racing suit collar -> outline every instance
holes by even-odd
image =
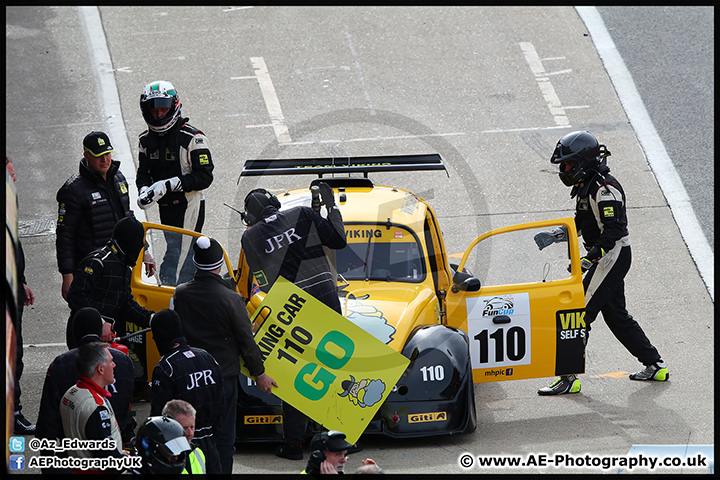
[[[89,378],[84,376],[80,376],[76,384],[80,388],[84,388],[89,390],[94,397],[95,401],[98,405],[104,405],[102,398],[107,398],[111,397],[111,393],[105,389],[99,386],[95,383]]]
[[[588,196],[591,186],[596,183],[600,184],[604,181],[605,175],[609,173],[610,169],[605,165],[600,165],[597,169],[593,170],[591,175],[588,176],[583,182],[573,186],[571,193],[571,198],[577,196],[580,198],[584,198]]]
[[[187,345],[186,337],[182,336],[180,337],[176,337],[172,339],[155,338],[159,353],[164,356],[170,353],[174,350],[180,347]]]

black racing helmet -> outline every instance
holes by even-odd
[[[598,167],[605,157],[611,155],[604,145],[600,145],[595,137],[587,131],[574,131],[562,137],[558,142],[550,160],[554,164],[558,164],[560,169],[559,176],[562,182],[567,186],[572,186],[582,182]]]
[[[191,448],[184,435],[183,427],[173,418],[166,416],[155,416],[148,418],[139,428],[135,440],[135,447],[142,460],[143,472],[157,474],[180,474],[185,466],[187,455]]]

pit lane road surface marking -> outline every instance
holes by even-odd
[[[577,12],[585,24],[611,80],[619,98],[657,180],[666,198],[679,229],[709,293],[710,297],[714,302],[714,254],[703,232],[685,188],[648,113],[632,77],[614,43],[596,7],[576,7]]]
[[[520,46],[533,74],[534,74],[539,87],[550,111],[555,121],[558,126],[569,126],[570,124],[565,112],[551,82],[539,56],[533,44],[529,42],[520,42]]]

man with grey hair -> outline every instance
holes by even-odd
[[[192,443],[195,431],[196,410],[190,403],[179,399],[175,399],[167,402],[162,411],[162,416],[169,416],[175,419],[183,427],[184,435],[192,449],[188,454],[186,464],[181,474],[207,474],[205,456],[200,447]]]
[[[102,342],[93,342],[79,347],[76,361],[79,377],[78,381],[65,392],[60,403],[60,410],[65,438],[87,440],[98,440],[111,439],[115,441],[115,448],[108,450],[69,450],[69,455],[78,458],[105,458],[109,456],[123,458],[121,432],[112,407],[108,400],[111,394],[104,388],[114,382],[114,361],[107,344]],[[72,469],[76,473],[91,473],[83,470]]]

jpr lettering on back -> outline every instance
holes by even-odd
[[[272,253],[276,249],[280,249],[284,248],[283,241],[285,239],[287,239],[287,243],[288,245],[293,243],[297,240],[301,240],[301,237],[295,233],[295,228],[291,228],[283,233],[284,234],[274,236],[266,240],[269,246],[269,249],[265,249],[265,253]]]
[[[214,385],[216,383],[212,377],[212,370],[205,370],[201,371],[197,371],[189,374],[190,383],[185,389],[190,390],[196,387],[206,386],[212,384]]]

